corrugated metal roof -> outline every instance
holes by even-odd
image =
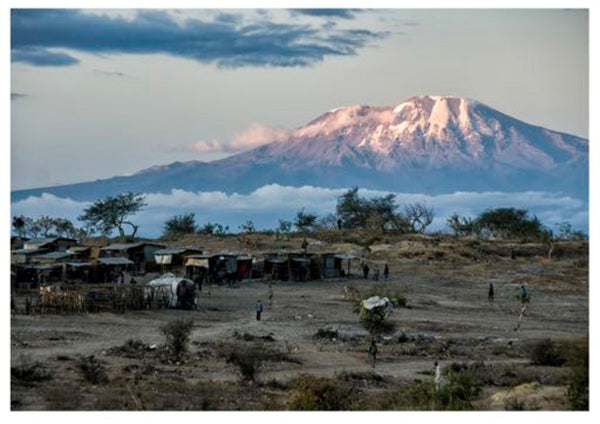
[[[99,250],[117,250],[121,251],[126,250],[133,248],[139,247],[145,245],[149,245],[156,246],[162,248],[166,247],[165,246],[161,244],[149,242],[137,242],[135,243],[116,243],[102,248]]]
[[[74,253],[83,252],[87,250],[89,250],[92,248],[89,246],[76,246],[68,248],[67,251],[74,252]]]
[[[336,258],[344,260],[349,260],[358,259],[358,257],[352,254],[344,253],[338,253],[333,256]]]
[[[182,254],[186,252],[196,252],[196,254],[201,254],[203,249],[185,247],[177,248],[178,247],[174,247],[172,248],[167,248],[158,250],[153,253],[156,255],[173,255]]]
[[[52,243],[58,240],[66,240],[75,242],[78,240],[74,239],[65,237],[47,237],[45,238],[33,238],[28,240],[27,243],[30,244],[39,244]]]
[[[31,268],[39,270],[45,270],[56,269],[61,267],[61,265],[53,264],[43,264],[39,265],[34,265],[29,268]]]
[[[16,249],[18,250],[13,250],[12,249],[11,254],[16,254],[25,255],[39,253],[44,252],[47,250],[45,249]]]
[[[57,260],[66,258],[72,256],[72,254],[71,253],[63,252],[51,252],[46,254],[36,255],[37,260],[38,259],[46,259]]]
[[[103,264],[108,265],[125,265],[134,264],[134,262],[126,258],[122,257],[107,257],[103,258],[98,258],[98,261]]]
[[[67,262],[67,265],[74,267],[85,267],[91,266],[95,265],[91,262]]]

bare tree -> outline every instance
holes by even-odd
[[[404,215],[412,227],[413,231],[420,233],[425,233],[427,227],[433,222],[434,212],[433,208],[428,208],[424,202],[417,202],[417,203],[406,205],[404,208]]]

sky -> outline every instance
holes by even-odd
[[[11,12],[11,189],[42,187],[129,174],[151,166],[189,160],[213,160],[250,148],[277,137],[281,130],[297,128],[332,108],[354,104],[385,106],[397,104],[412,96],[430,94],[462,96],[475,99],[523,121],[588,138],[588,12],[584,10],[367,10],[363,9],[311,10],[256,9],[236,10],[32,10],[16,9]]]

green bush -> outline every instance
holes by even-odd
[[[187,351],[187,347],[193,326],[193,320],[185,318],[180,318],[169,322],[160,328],[161,331],[166,338],[166,344],[173,358],[178,360]]]
[[[353,404],[356,400],[356,393],[350,386],[340,384],[337,380],[312,376],[305,374],[301,374],[292,380],[293,394],[290,406],[292,410],[332,411],[348,410],[352,409]]]

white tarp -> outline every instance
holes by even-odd
[[[161,255],[156,255],[155,253],[154,259],[155,257],[155,262],[158,264],[170,265],[172,263],[173,255],[169,254]]]
[[[147,290],[147,295],[151,293],[155,299],[160,298],[167,300],[169,307],[177,307],[177,287],[182,281],[186,281],[193,285],[194,283],[190,280],[181,277],[177,277],[171,273],[166,273],[160,277],[150,281],[147,285],[151,290]]]
[[[366,299],[361,302],[361,311],[359,315],[362,316],[366,314],[370,315],[370,314],[374,313],[384,318],[388,316],[392,313],[393,309],[393,305],[391,301],[386,297],[373,296],[367,299]]]

